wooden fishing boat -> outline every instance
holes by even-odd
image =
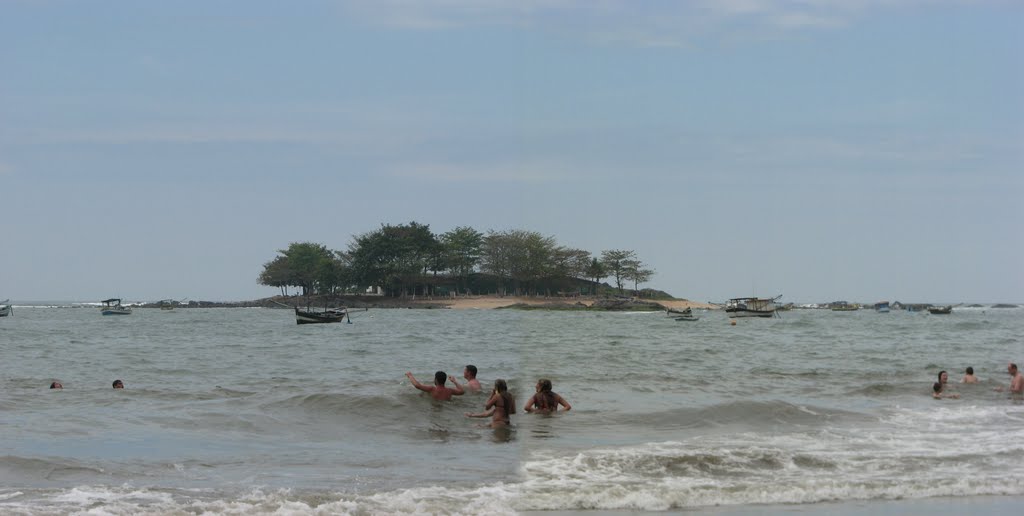
[[[952,308],[951,304],[946,306],[932,306],[928,307],[929,313],[934,314],[949,314],[952,312]]]
[[[777,308],[775,302],[782,297],[781,295],[774,298],[758,298],[754,297],[736,298],[730,299],[726,304],[725,310],[728,317],[732,318],[739,317],[756,317],[769,318],[775,316]]]
[[[345,319],[348,315],[348,310],[344,308],[336,309],[328,309],[323,311],[301,310],[297,307],[294,308],[297,324],[337,323]]]
[[[669,317],[677,321],[695,321],[699,320],[699,317],[694,315],[691,308],[687,307],[687,308],[680,310],[668,308],[666,312]]]
[[[5,317],[13,314],[13,307],[9,303],[9,299],[4,301],[0,305],[0,317]]]
[[[860,309],[860,305],[855,303],[849,303],[845,301],[837,301],[830,304],[831,311],[841,312],[850,311],[856,311]]]

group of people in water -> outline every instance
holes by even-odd
[[[122,379],[117,379],[112,382],[112,389],[124,389],[124,385]],[[48,388],[53,389],[63,389],[63,384],[59,381],[53,381]]]
[[[961,396],[959,393],[947,391],[947,385],[949,376],[947,371],[939,371],[937,381],[933,385],[932,397],[936,399],[948,398],[957,399]],[[1020,396],[1024,393],[1024,376],[1019,371],[1016,363],[1009,363],[1007,367],[1007,371],[1011,378],[1010,384],[1008,389],[1009,393]],[[979,379],[974,373],[973,367],[967,367],[965,373],[960,382],[964,384],[975,384],[979,383]],[[999,392],[1004,392],[1007,390],[1003,387],[998,387],[994,389]]]
[[[405,375],[416,389],[429,393],[433,399],[441,401],[451,400],[453,396],[462,395],[467,392],[482,392],[482,387],[477,377],[478,368],[473,365],[466,365],[462,374],[466,382],[464,388],[454,376],[441,371],[435,373],[433,385],[425,385],[416,380],[410,371]],[[491,418],[490,427],[494,429],[511,425],[511,415],[516,413],[515,399],[509,391],[506,379],[496,379],[483,411],[478,413],[466,412],[465,416],[471,418]],[[560,405],[565,412],[572,409],[571,405],[560,395],[552,391],[552,382],[548,379],[539,379],[535,387],[536,393],[528,399],[524,408],[525,412],[555,413]],[[450,379],[453,387],[446,386]]]

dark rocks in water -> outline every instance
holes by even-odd
[[[1019,306],[1014,304],[996,304],[991,307],[992,308],[1019,308]]]

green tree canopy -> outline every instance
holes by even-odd
[[[624,281],[632,281],[635,288],[652,277],[655,271],[645,268],[632,250],[605,250],[598,259],[585,250],[559,245],[554,238],[537,232],[519,229],[482,233],[470,227],[460,226],[436,237],[427,225],[413,221],[407,224],[383,224],[377,230],[354,236],[346,252],[333,251],[321,244],[309,242],[293,242],[264,266],[257,279],[260,284],[280,288],[285,295],[290,287],[300,288],[302,294],[330,294],[368,287],[383,287],[387,295],[433,294],[438,287],[458,290],[472,286],[493,291],[534,294],[540,291],[577,292],[582,286],[578,280],[590,279],[598,285],[604,277],[612,276],[621,293]]]
[[[360,287],[381,286],[388,290],[404,294],[407,287],[422,279],[434,263],[438,254],[439,243],[427,225],[411,222],[409,224],[393,225],[384,225],[378,230],[356,236],[348,252],[353,279]]]
[[[607,250],[602,251],[601,258],[602,265],[610,276],[615,278],[616,287],[622,294],[622,283],[625,278],[627,269],[627,261],[636,259],[635,252],[630,250]]]
[[[480,261],[485,236],[480,232],[470,227],[457,227],[452,230],[441,235],[440,240],[443,250],[445,266],[463,287],[466,279],[476,268]]]
[[[309,242],[291,243],[287,249],[278,251],[281,255],[264,265],[264,269],[258,277],[258,283],[284,289],[288,286],[299,287],[304,295],[333,292],[338,288],[340,282],[346,275],[344,266],[333,252],[327,249],[324,245]]]

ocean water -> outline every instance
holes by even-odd
[[[0,514],[512,514],[533,511],[628,512],[831,507],[838,502],[1024,495],[1024,404],[992,389],[1008,383],[1007,362],[1024,362],[1024,309],[956,309],[953,314],[791,311],[776,319],[740,320],[732,327],[723,312],[701,312],[699,322],[676,322],[659,313],[583,313],[482,310],[374,310],[353,316],[353,324],[297,325],[287,309],[138,309],[130,316],[102,317],[94,307],[16,307],[14,316],[0,320]],[[446,403],[432,401],[407,383],[406,370],[428,384],[437,369],[458,375],[469,362],[478,366],[484,386],[505,377],[521,406],[538,378],[549,377],[574,410],[549,416],[516,413],[512,431],[490,430],[462,413],[483,410],[485,395],[467,395]],[[961,399],[932,400],[929,392],[939,370],[949,370],[952,384],[972,365],[983,383],[953,386]],[[113,379],[123,379],[126,390],[112,390]],[[61,391],[47,389],[54,379],[64,383]]]

